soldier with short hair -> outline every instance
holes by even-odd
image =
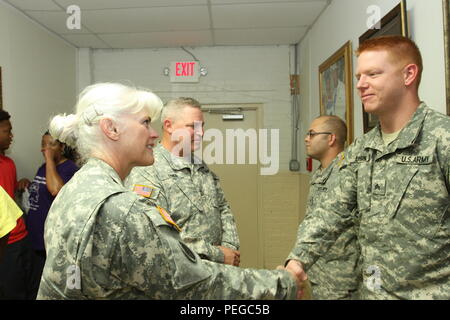
[[[134,168],[127,181],[128,186],[139,194],[152,199],[159,205],[167,209],[173,218],[181,228],[181,236],[186,243],[204,259],[237,266],[240,264],[239,239],[233,213],[222,189],[217,175],[201,160],[195,157],[194,152],[200,147],[202,142],[204,121],[200,103],[196,99],[185,97],[169,100],[162,110],[161,119],[163,126],[163,134],[161,142],[155,149],[155,164],[151,166]],[[143,187],[152,190],[147,193],[140,192]]]
[[[297,243],[288,258],[287,265],[295,268],[309,270],[319,257],[327,252],[342,232],[354,224],[354,210],[359,213],[358,241],[361,248],[361,265],[364,283],[361,288],[361,299],[450,299],[450,197],[450,118],[430,108],[419,99],[418,90],[423,67],[420,51],[412,40],[399,36],[385,36],[364,41],[357,51],[358,63],[356,75],[358,91],[364,105],[365,111],[379,116],[379,124],[372,130],[357,140],[347,149],[345,158],[339,170],[339,183],[313,212],[307,216],[299,228]]]
[[[344,150],[347,133],[347,128],[345,122],[337,116],[328,115],[318,117],[311,123],[305,138],[306,151],[307,155],[320,162],[320,166],[313,174],[311,178],[307,209],[308,214],[313,213],[316,206],[320,206],[322,202],[327,198],[329,193],[339,182],[338,175],[339,168],[344,159]],[[308,272],[308,277],[312,287],[313,298],[321,300],[331,300],[352,299],[356,297],[359,283],[357,269],[359,254],[355,226],[349,226],[338,238],[333,246],[329,249],[327,253],[318,259]]]

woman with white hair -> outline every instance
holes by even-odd
[[[202,260],[180,240],[178,227],[163,208],[149,204],[149,199],[139,196],[125,188],[123,182],[134,166],[147,166],[154,162],[152,149],[158,136],[149,123],[158,117],[162,106],[161,100],[152,93],[118,84],[105,83],[89,86],[83,91],[78,102],[75,115],[55,116],[50,125],[50,132],[55,139],[76,147],[86,163],[61,190],[52,205],[45,226],[45,241],[47,257],[37,299],[266,299],[285,299],[298,297],[300,292],[300,275],[290,270],[260,270],[242,269]],[[145,193],[153,190],[141,190]]]

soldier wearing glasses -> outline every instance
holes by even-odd
[[[309,131],[306,133],[305,142],[307,155],[320,162],[320,166],[314,173],[311,179],[309,196],[307,206],[307,214],[313,212],[315,207],[319,205],[326,198],[328,193],[338,181],[337,174],[338,169],[344,158],[344,150],[347,132],[346,125],[343,120],[336,116],[322,116],[317,118],[311,123]],[[349,227],[338,239],[331,249],[314,264],[307,274],[312,287],[313,298],[321,300],[328,299],[336,300],[341,299],[351,299],[356,297],[358,285],[357,263],[359,255],[356,234],[354,227]]]
[[[327,197],[300,225],[296,245],[286,261],[287,266],[300,273],[311,268],[320,256],[327,253],[341,233],[354,223],[354,210],[358,211],[358,243],[361,249],[361,273],[364,285],[359,287],[359,298],[364,299],[450,299],[450,263],[450,118],[430,108],[419,97],[419,88],[423,66],[420,50],[412,40],[399,36],[384,36],[364,41],[357,50],[356,87],[363,103],[365,111],[378,116],[379,122],[375,128],[355,141],[345,152],[345,158],[339,168],[338,182],[335,188],[329,190]]]

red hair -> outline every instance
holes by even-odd
[[[410,64],[414,64],[418,66],[417,87],[419,86],[423,69],[423,63],[420,51],[415,42],[404,36],[382,36],[376,38],[365,40],[356,51],[356,55],[358,58],[360,54],[366,51],[380,51],[384,50],[388,52],[395,63]]]

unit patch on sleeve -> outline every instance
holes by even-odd
[[[157,208],[163,219],[168,223],[174,227],[177,231],[181,232],[181,229],[175,222],[171,217],[169,213],[166,210],[159,206],[157,206]]]

